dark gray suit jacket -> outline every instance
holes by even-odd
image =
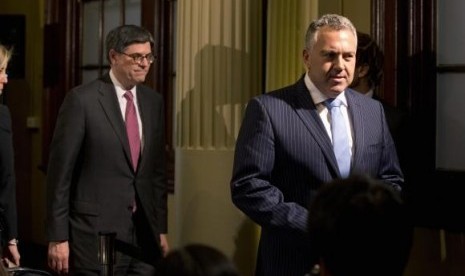
[[[17,221],[16,198],[16,190],[14,164],[14,155],[12,137],[12,128],[10,112],[7,106],[0,104],[0,215],[1,239],[3,244],[14,238],[17,238]]]
[[[163,101],[161,95],[142,85],[137,85],[137,97],[143,129],[144,142],[137,172],[132,169],[130,151],[124,121],[113,84],[108,74],[101,79],[74,88],[67,95],[60,109],[51,148],[47,178],[47,236],[50,241],[69,240],[72,255],[70,266],[86,268],[97,268],[97,239],[99,231],[115,231],[117,240],[132,243],[132,213],[130,207],[137,198],[137,212],[150,228],[141,239],[153,240],[154,244],[144,244],[153,253],[159,249],[159,234],[167,232],[167,211],[164,156],[164,120]]]
[[[261,226],[261,235],[257,263],[257,275],[303,275],[310,270],[310,247],[306,233],[307,221],[307,207],[320,186],[340,176],[330,139],[317,112],[316,108],[302,78],[296,84],[254,98],[249,102],[237,141],[231,185],[232,200],[239,209]],[[368,174],[389,184],[400,190],[400,186],[403,182],[403,176],[399,166],[393,141],[389,132],[382,106],[379,102],[349,89],[345,92],[353,128],[354,153],[351,172]]]

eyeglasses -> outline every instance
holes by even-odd
[[[141,64],[144,58],[148,61],[147,62],[151,64],[152,63],[155,61],[156,57],[151,53],[144,55],[139,54],[137,53],[131,54],[127,54],[123,52],[120,52],[120,54],[122,54],[131,58],[132,58],[135,63],[140,64]]]

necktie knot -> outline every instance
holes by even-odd
[[[334,107],[341,107],[339,106],[343,105],[343,101],[339,99],[335,98],[330,98],[325,101],[325,104],[328,109],[330,109]]]
[[[124,95],[124,96],[128,101],[132,101],[133,99],[133,95],[131,91],[129,89]]]

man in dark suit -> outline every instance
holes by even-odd
[[[408,114],[402,110],[396,107],[391,105],[382,99],[379,94],[379,88],[383,75],[384,54],[374,40],[368,34],[361,32],[357,32],[358,41],[357,46],[356,63],[354,77],[350,87],[358,92],[381,102],[383,106],[388,126],[394,141],[402,170],[406,175],[406,169],[409,164],[407,160],[408,156],[409,133],[410,131]]]
[[[164,157],[164,116],[162,96],[142,84],[154,59],[152,52],[154,42],[150,32],[138,26],[126,25],[111,30],[106,39],[108,59],[111,67],[110,72],[99,79],[72,89],[67,95],[60,109],[52,143],[47,178],[47,234],[49,241],[48,258],[49,266],[58,273],[69,273],[73,275],[99,275],[98,244],[98,232],[116,232],[116,242],[115,275],[154,275],[156,262],[169,250],[166,236],[167,226],[167,211]]]
[[[10,112],[7,106],[0,104],[0,231],[2,254],[2,259],[9,264],[20,265],[20,255],[17,246],[17,221],[16,198],[15,169],[14,171],[14,155],[12,137],[12,129]],[[0,44],[0,95],[1,95],[5,84],[9,81],[6,71],[11,54],[11,51],[4,46]]]
[[[255,275],[303,275],[310,270],[311,264],[309,258],[311,251],[306,232],[308,213],[307,206],[319,188],[327,182],[351,173],[364,173],[381,180],[399,191],[403,182],[403,176],[399,166],[393,141],[388,129],[382,106],[379,102],[348,89],[353,77],[356,57],[357,39],[355,28],[347,18],[337,15],[325,15],[310,24],[306,36],[306,44],[303,53],[303,59],[308,72],[293,85],[256,97],[249,102],[237,141],[231,185],[232,200],[239,209],[262,227]],[[345,174],[341,171],[332,145],[331,117],[325,101],[335,99],[342,101],[341,112],[345,121],[345,134],[351,133],[347,142],[350,167],[350,171]]]

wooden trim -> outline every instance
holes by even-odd
[[[90,64],[88,65],[84,65],[79,68],[82,70],[99,70],[104,69],[109,70],[110,68],[110,66],[108,65]]]
[[[267,62],[267,53],[268,25],[268,11],[269,1],[267,0],[262,0],[262,54],[261,52],[262,58],[261,56],[262,62],[261,66],[262,71],[261,82],[261,89],[262,93],[266,93],[267,85],[266,87],[267,79],[267,69],[268,71]]]
[[[99,4],[99,13],[100,15],[98,25],[98,62],[100,66],[98,74],[99,77],[101,77],[103,73],[102,67],[103,63],[103,58],[105,50],[104,49],[104,23],[105,21],[104,0],[100,0]]]
[[[465,73],[465,64],[449,64],[447,65],[443,64],[439,64],[437,67],[437,73]]]
[[[173,82],[174,66],[173,62],[174,36],[175,33],[173,20],[174,16],[174,6],[177,1],[157,0],[142,0],[141,4],[143,8],[141,16],[142,25],[153,34],[155,40],[154,53],[158,58],[153,64],[150,72],[146,79],[146,83],[164,96],[165,114],[165,147],[166,163],[167,183],[169,192],[174,192],[174,147],[172,142],[173,138],[173,89],[174,85]]]
[[[126,1],[124,0],[120,0],[120,25],[125,25],[126,19]]]
[[[408,156],[406,162],[407,166],[403,168],[407,181],[404,188],[409,203],[412,207],[412,211],[416,225],[444,225],[444,221],[434,214],[440,214],[447,203],[438,197],[442,196],[447,197],[448,190],[446,181],[439,181],[448,172],[437,173],[435,161],[436,155],[436,76],[437,70],[461,70],[465,68],[460,66],[436,66],[436,0],[372,0],[373,16],[372,33],[384,51],[385,55],[384,80],[382,86],[384,92],[383,97],[389,102],[408,114],[409,120],[407,138],[404,155]],[[426,183],[431,183],[431,178],[437,182],[431,186]],[[440,188],[436,183],[442,183]]]
[[[80,61],[81,52],[79,51],[81,38],[80,35],[80,15],[81,7],[79,1],[70,1],[48,0],[47,7],[50,7],[46,14],[44,30],[44,77],[43,116],[42,127],[43,125],[42,140],[42,163],[38,167],[45,172],[47,167],[50,144],[55,126],[58,111],[67,91],[78,84],[80,75],[78,68]]]
[[[176,0],[169,1],[165,1],[164,13],[165,15],[163,28],[165,31],[163,35],[165,43],[163,48],[164,56],[162,65],[165,69],[162,78],[167,80],[164,87],[165,111],[165,127],[166,159],[167,163],[166,168],[168,191],[174,193],[175,181],[174,183],[175,173],[175,157],[173,141],[173,125],[174,119],[173,115],[174,103],[174,82],[176,74],[174,62],[174,51],[175,47],[174,43],[176,31],[174,27],[176,18],[175,14],[176,10],[174,6],[178,5]]]
[[[384,0],[372,0],[371,3],[371,34],[372,38],[376,41],[381,50],[384,52],[384,35],[385,37],[384,30],[384,20],[385,20],[384,16],[385,12],[384,5]]]

